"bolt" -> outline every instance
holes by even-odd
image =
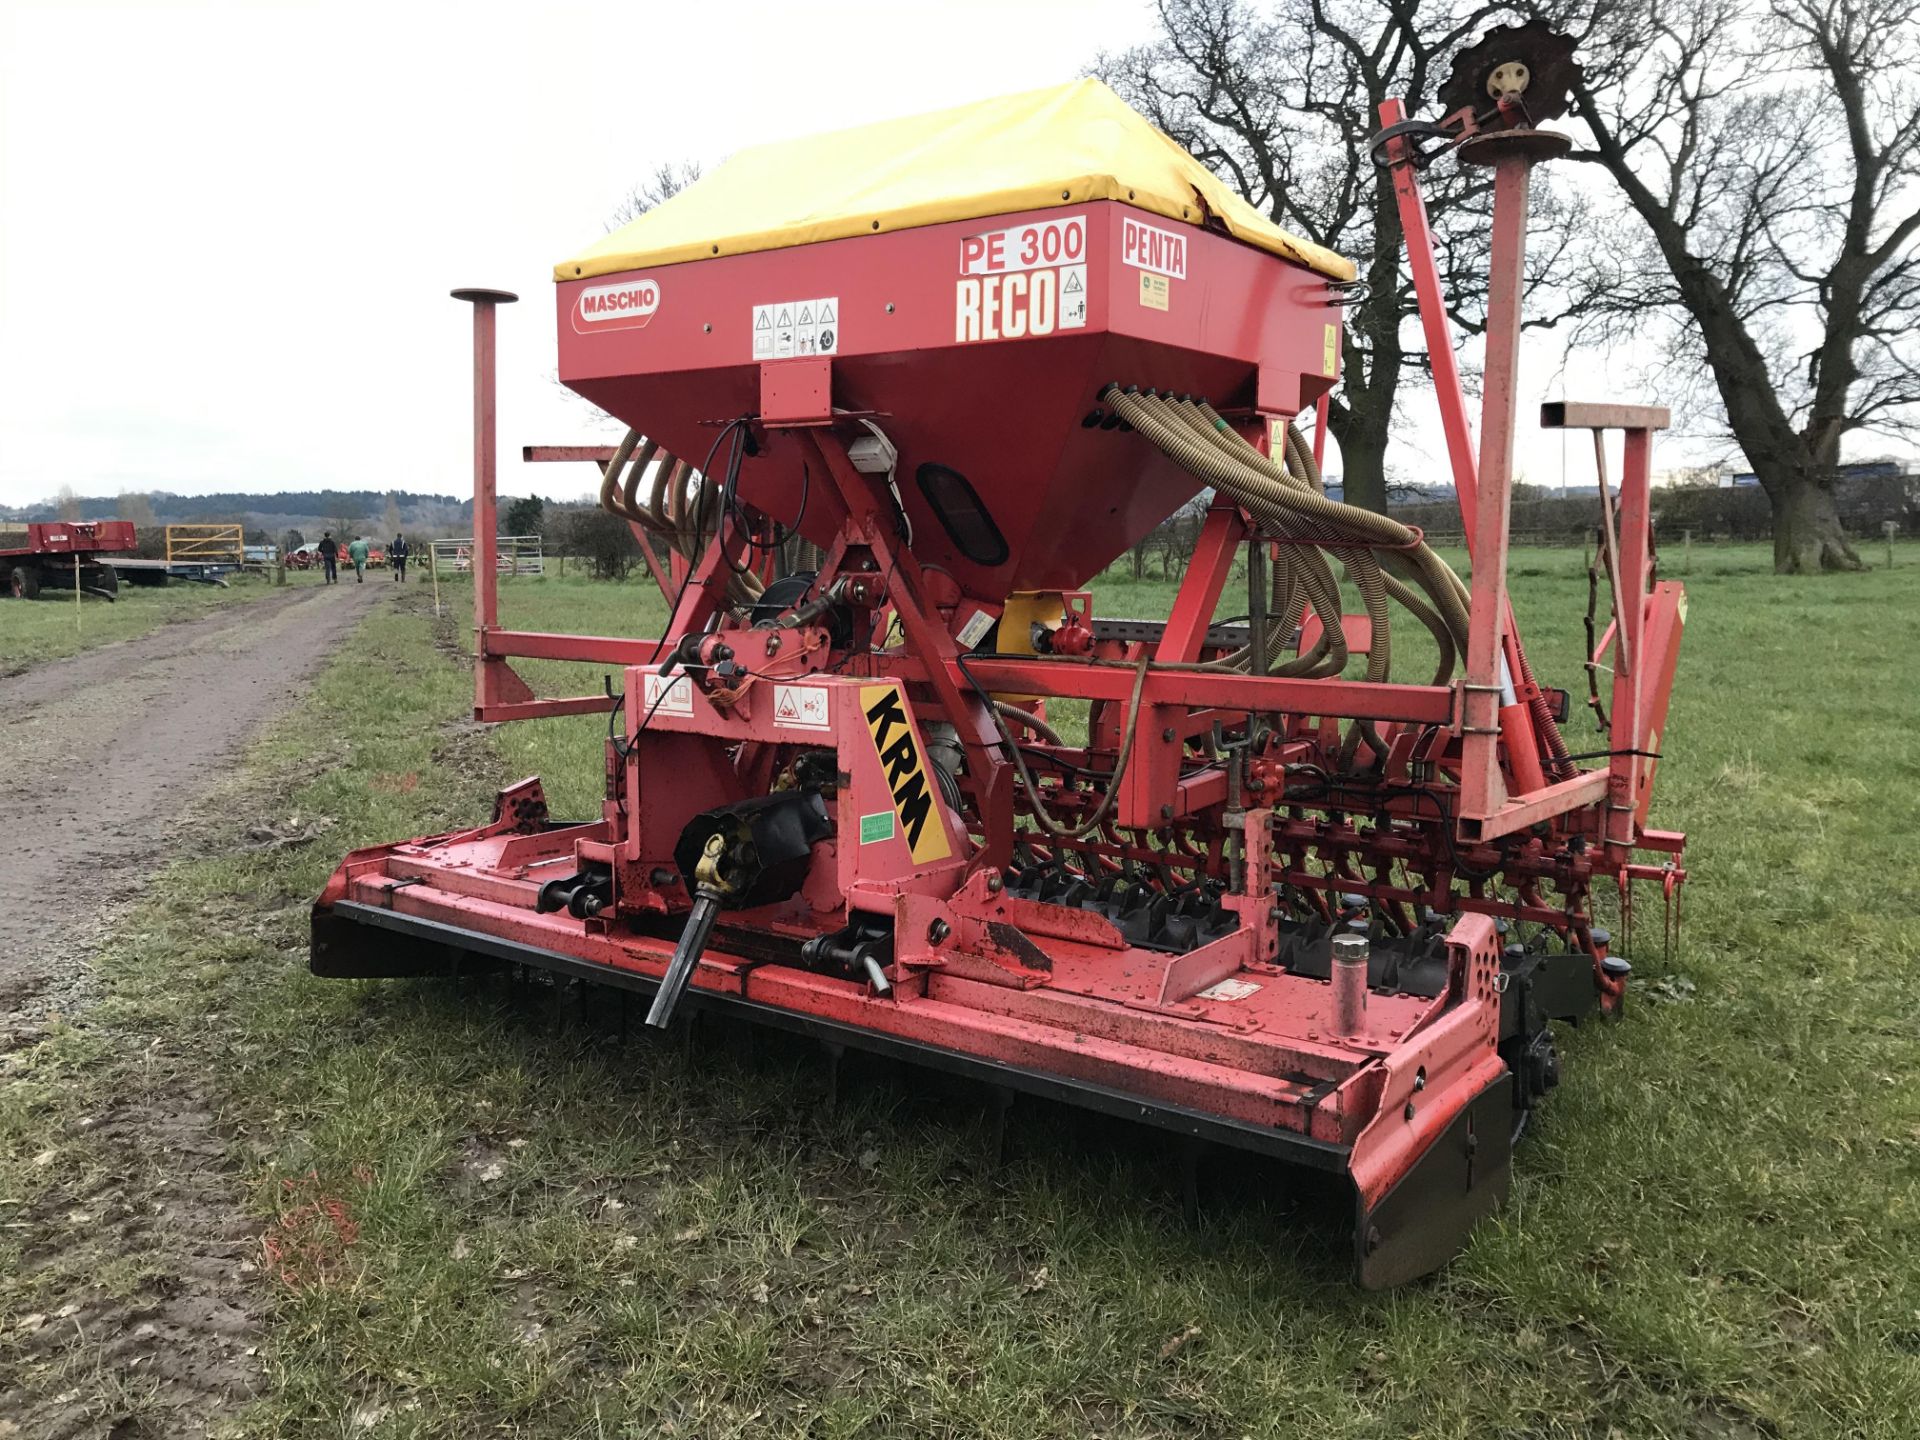
[[[886,313],[891,314],[895,313],[895,305],[891,302],[886,304],[885,309]]]
[[[951,928],[944,919],[936,918],[930,924],[928,930],[928,940],[935,945],[945,942],[951,932]]]
[[[650,883],[656,887],[664,887],[674,882],[676,878],[676,872],[663,867],[656,867],[650,872],[649,879]]]
[[[1281,907],[1277,906],[1270,907],[1268,914],[1269,921],[1277,923],[1282,919],[1282,912]]]
[[[766,655],[771,656],[777,654],[781,647],[781,638],[777,633],[769,635],[765,647]]]
[[[1163,820],[1171,820],[1174,816],[1174,807],[1170,804],[1163,804],[1160,809],[1160,815]]]
[[[1174,728],[1170,726],[1163,729],[1161,738],[1165,742],[1173,742],[1176,736],[1176,732]]]
[[[1003,880],[998,871],[990,871],[986,883],[988,892],[992,894],[999,894],[1003,886]]]
[[[1413,1087],[1414,1091],[1419,1092],[1424,1091],[1426,1084],[1426,1073],[1423,1067],[1417,1070],[1413,1083]]]
[[[711,333],[712,329],[710,321],[703,326],[703,333]]]
[[[1414,1103],[1410,1100],[1406,1105],[1403,1113],[1404,1119],[1410,1122],[1415,1118],[1416,1110]]]

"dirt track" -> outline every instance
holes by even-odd
[[[177,854],[201,850],[201,824],[229,842],[235,818],[210,816],[199,801],[231,776],[233,760],[265,723],[292,704],[331,651],[393,586],[349,583],[336,587],[301,587],[0,680],[0,921],[0,1057],[37,1039],[55,1015],[83,1012],[92,998],[90,955],[158,867]],[[57,1314],[18,1320],[19,1359],[48,1383],[1,1384],[0,1437],[198,1436],[257,1385],[256,1326],[239,1266],[258,1244],[237,1205],[213,1100],[202,1091],[191,1057],[163,1054],[156,1044],[142,1059],[140,1083],[119,1088],[103,1112],[88,1118],[89,1144],[105,1151],[111,1175],[63,1225],[29,1214],[52,1235],[83,1236],[101,1262],[136,1257],[158,1275],[151,1291],[127,1303],[81,1293]],[[132,1431],[95,1384],[72,1385],[76,1370],[139,1388],[147,1407]],[[23,1271],[59,1262],[63,1240],[52,1238],[22,1256]]]
[[[84,953],[102,911],[136,891],[155,867],[187,841],[188,814],[197,798],[227,775],[224,764],[272,717],[297,698],[301,685],[386,588],[348,583],[337,587],[301,587],[0,679],[0,838],[6,858],[0,870],[0,1026],[67,1004],[78,981],[72,942]]]

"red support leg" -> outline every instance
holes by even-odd
[[[1464,819],[1491,818],[1506,798],[1500,770],[1500,709],[1508,706],[1509,743],[1517,747],[1535,744],[1531,726],[1511,708],[1512,682],[1501,646],[1507,607],[1506,576],[1512,455],[1516,416],[1516,380],[1520,344],[1530,160],[1518,154],[1497,160],[1478,480],[1473,531],[1473,581],[1469,620],[1461,812]]]
[[[1191,663],[1197,660],[1239,547],[1246,534],[1246,526],[1237,506],[1216,503],[1208,512],[1154,659],[1160,663]]]
[[[1607,823],[1608,840],[1628,847],[1633,842],[1642,759],[1634,752],[1646,748],[1641,715],[1642,683],[1640,664],[1647,598],[1650,545],[1650,431],[1638,428],[1626,430],[1619,517],[1618,578],[1620,605],[1617,620],[1610,742],[1613,751]]]
[[[477,717],[495,703],[528,699],[531,694],[503,660],[488,656],[487,639],[498,623],[496,540],[496,482],[497,460],[496,402],[496,326],[498,304],[514,303],[518,297],[509,292],[481,289],[454,290],[451,295],[473,306],[474,390],[474,539],[475,711]]]

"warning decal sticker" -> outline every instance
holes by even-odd
[[[752,306],[752,358],[758,361],[836,354],[839,348],[839,302],[837,298],[820,298]]]
[[[936,809],[934,794],[922,760],[915,730],[905,710],[898,685],[862,686],[861,705],[903,835],[917,865],[947,858],[951,853],[942,819]],[[872,817],[862,817],[862,843],[867,843],[867,826]]]
[[[644,705],[643,716],[671,715],[689,717],[693,714],[693,702],[691,682],[686,675],[663,676],[657,672],[650,671],[645,674],[643,695]]]
[[[780,727],[820,731],[828,730],[830,721],[829,688],[787,684],[777,684],[775,688],[773,723]]]
[[[1087,320],[1087,228],[1085,215],[1074,215],[967,236],[961,241],[956,288],[956,342],[1041,337],[1066,329],[1084,328]]]

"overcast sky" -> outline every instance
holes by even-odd
[[[0,0],[0,505],[38,501],[65,483],[81,494],[330,488],[470,493],[468,311],[446,295],[456,284],[507,287],[529,301],[504,312],[500,366],[503,493],[583,494],[595,478],[586,467],[521,466],[519,445],[601,439],[589,409],[554,386],[550,266],[604,232],[606,217],[631,185],[662,161],[716,161],[741,146],[1063,81],[1083,71],[1099,49],[1142,37],[1150,24],[1146,0],[972,0],[963,4],[422,5],[26,5]],[[1530,339],[1521,464],[1540,483],[1560,479],[1560,444],[1524,423],[1559,368],[1557,344]],[[1429,393],[1407,397],[1414,447],[1396,457],[1403,473],[1441,454]]]

